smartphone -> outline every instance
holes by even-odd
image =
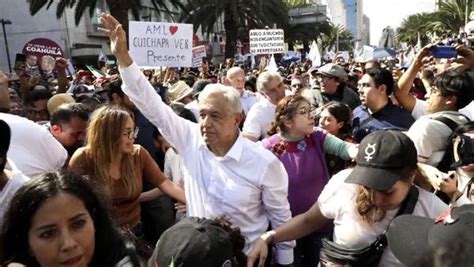
[[[18,68],[25,64],[26,64],[26,56],[25,54],[17,53],[15,57],[15,68]]]
[[[457,52],[455,48],[456,47],[448,46],[434,46],[430,51],[430,55],[436,58],[456,58],[457,56]]]

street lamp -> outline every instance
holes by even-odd
[[[4,38],[5,42],[5,46],[6,50],[8,65],[10,74],[12,71],[10,59],[8,44],[7,37],[5,29],[5,25],[10,25],[13,23],[9,20],[7,20],[2,18],[1,17],[0,22],[2,25]]]

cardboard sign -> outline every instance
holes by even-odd
[[[284,53],[285,46],[284,41],[284,31],[281,29],[266,29],[264,30],[250,30],[249,34],[250,46],[250,53],[255,55],[262,54],[275,54]]]
[[[131,21],[129,25],[129,49],[133,59],[141,67],[155,67],[159,66],[176,67],[191,67],[192,63],[193,25],[191,24],[168,23],[162,22],[143,22]]]
[[[202,63],[202,59],[207,56],[206,49],[207,48],[203,45],[199,45],[201,46],[194,47],[192,51],[193,55],[192,63],[192,67],[201,67]]]

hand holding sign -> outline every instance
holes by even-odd
[[[127,43],[125,31],[123,30],[122,26],[114,17],[109,14],[101,13],[100,21],[104,27],[97,29],[101,32],[105,34],[109,37],[111,44],[110,43],[112,53],[116,56],[118,60],[121,67],[126,67],[133,62],[128,53],[127,47]]]

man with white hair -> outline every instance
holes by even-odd
[[[239,92],[242,106],[244,113],[247,114],[252,106],[258,101],[258,96],[251,92],[245,89],[245,74],[243,70],[239,67],[232,67],[227,71],[226,76],[226,80],[228,84],[234,88]]]
[[[238,128],[242,115],[242,108],[238,92],[232,88],[221,84],[207,86],[199,95],[199,110],[201,119],[198,125],[177,116],[162,100],[129,55],[125,33],[116,19],[109,15],[103,14],[100,21],[106,29],[100,29],[110,38],[112,51],[118,60],[123,81],[123,90],[137,107],[160,131],[182,157],[186,172],[184,179],[188,215],[194,217],[214,218],[221,215],[229,217],[232,223],[239,227],[246,240],[244,252],[249,254],[260,235],[266,231],[270,223],[272,227],[277,227],[291,218],[287,197],[288,177],[283,165],[275,156],[261,146],[256,145],[241,136]],[[293,252],[294,242],[287,242],[277,246],[277,263],[290,265],[293,261]]]
[[[261,93],[262,97],[260,99],[250,110],[244,123],[243,130],[243,135],[247,138],[255,142],[268,136],[267,132],[270,128],[271,124],[275,119],[275,112],[277,103],[285,97],[285,87],[279,73],[267,71],[260,74],[257,79],[257,90]]]

